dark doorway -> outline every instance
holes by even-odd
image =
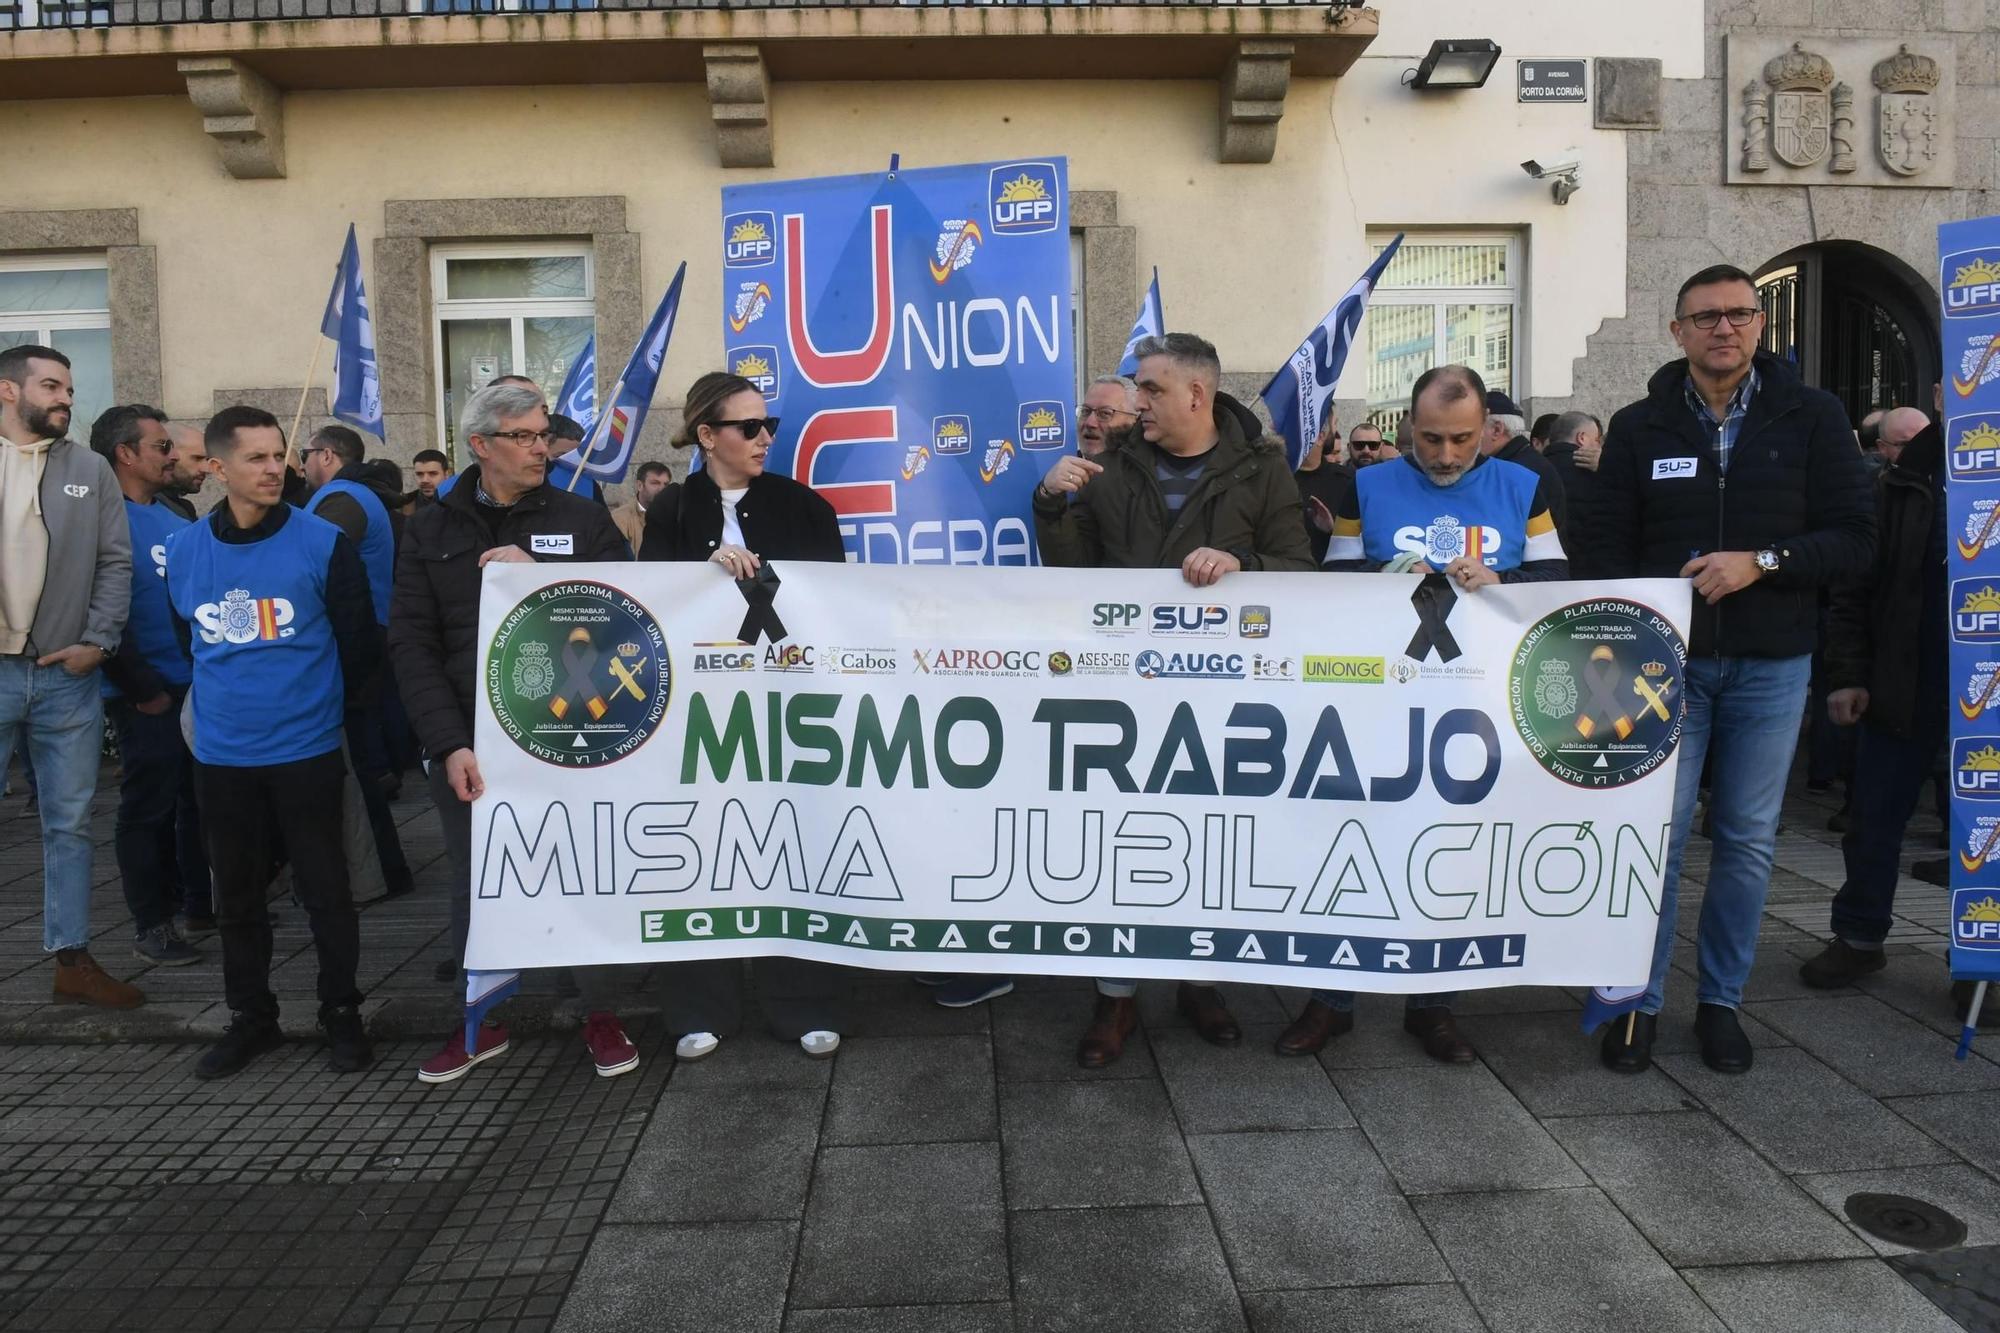
[[[1764,349],[1797,365],[1806,382],[1831,392],[1842,401],[1853,423],[1874,409],[1908,405],[1929,411],[1940,364],[1936,296],[1913,270],[1888,253],[1857,242],[1825,242],[1797,248],[1771,260],[1755,275],[1761,302],[1767,314]]]

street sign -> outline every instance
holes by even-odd
[[[1578,103],[1586,101],[1585,61],[1580,60],[1518,60],[1517,65],[1517,103],[1545,102]]]

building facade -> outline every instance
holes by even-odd
[[[325,293],[348,224],[358,227],[381,367],[389,457],[446,444],[467,391],[506,371],[555,387],[592,331],[612,376],[679,261],[690,261],[682,316],[639,456],[665,456],[682,387],[721,359],[720,188],[733,182],[1015,157],[1069,157],[1078,373],[1115,365],[1147,274],[1158,268],[1170,323],[1213,339],[1235,391],[1250,397],[1389,236],[1407,234],[1341,389],[1342,418],[1394,415],[1416,371],[1439,360],[1468,360],[1535,411],[1581,406],[1608,417],[1668,355],[1672,292],[1686,272],[1725,259],[1765,275],[1775,345],[1855,406],[1927,399],[1938,365],[1934,225],[1994,210],[2000,55],[1987,0],[1674,0],[1638,7],[1583,0],[1457,0],[1452,4],[777,5],[727,9],[645,0],[625,8],[538,8],[535,0],[16,0],[0,9],[0,121],[19,160],[0,205],[0,341],[49,340],[76,356],[84,414],[137,399],[192,419],[239,400],[322,419],[328,359],[309,375]],[[1501,51],[1484,86],[1450,91],[1411,86],[1432,42],[1471,34]],[[1577,167],[1573,195],[1523,171],[1526,162]]]

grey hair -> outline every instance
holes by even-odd
[[[1134,380],[1130,377],[1118,374],[1106,374],[1095,377],[1088,387],[1095,387],[1099,385],[1112,385],[1120,387],[1128,396],[1128,400],[1136,398],[1137,386]]]
[[[1570,411],[1561,414],[1551,428],[1549,438],[1551,442],[1566,443],[1574,442],[1582,428],[1587,425],[1595,427],[1602,434],[1602,423],[1592,414],[1580,411]]]
[[[1219,357],[1214,345],[1196,335],[1185,333],[1168,333],[1161,335],[1149,335],[1137,341],[1133,349],[1135,357],[1140,360],[1155,356],[1165,356],[1184,368],[1194,372],[1212,390],[1219,386],[1221,371]]]
[[[469,439],[475,435],[489,437],[495,433],[502,420],[521,417],[539,408],[546,408],[545,398],[538,389],[511,383],[494,383],[474,393],[464,407],[460,421],[460,439]]]
[[[1526,434],[1526,423],[1523,417],[1517,414],[1493,413],[1488,416],[1489,422],[1501,422],[1509,432],[1510,437]]]

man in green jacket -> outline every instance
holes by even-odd
[[[1259,443],[1260,427],[1252,412],[1219,391],[1220,363],[1213,345],[1195,335],[1174,333],[1142,339],[1137,345],[1139,435],[1095,457],[1065,456],[1053,466],[1034,492],[1034,512],[1043,563],[1056,567],[1179,568],[1189,585],[1208,588],[1233,571],[1311,571],[1314,567],[1297,487],[1282,451]],[[1136,981],[1099,979],[1094,1016],[1078,1047],[1078,1061],[1086,1069],[1106,1066],[1118,1059],[1137,1022]],[[1177,1005],[1204,1039],[1221,1047],[1237,1045],[1242,1033],[1213,984],[1180,983]]]

